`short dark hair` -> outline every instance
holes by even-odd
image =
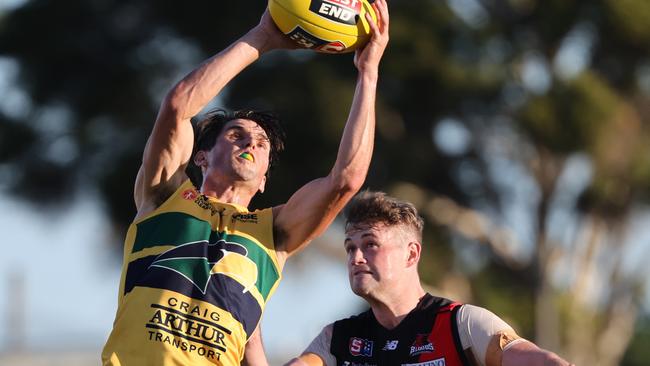
[[[250,120],[258,124],[265,132],[270,142],[269,165],[269,170],[266,174],[268,178],[269,172],[277,164],[279,155],[284,149],[286,136],[279,119],[275,113],[267,111],[259,111],[251,109],[244,109],[233,111],[227,111],[223,109],[214,109],[205,114],[202,119],[197,122],[195,126],[195,141],[191,160],[188,165],[187,173],[190,177],[195,186],[200,187],[202,179],[201,171],[195,165],[193,161],[195,154],[199,151],[206,151],[212,149],[216,143],[217,138],[227,123],[233,120],[240,119]]]
[[[409,227],[418,235],[418,239],[422,240],[422,233],[424,225],[424,221],[413,204],[390,196],[383,192],[371,191],[363,191],[354,197],[346,207],[344,211],[346,218],[345,230],[348,230],[369,225],[384,224],[389,226],[402,225]]]

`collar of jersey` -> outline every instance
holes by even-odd
[[[248,208],[235,203],[224,202],[214,197],[206,195],[203,196],[209,201],[223,206],[231,206],[235,210],[239,212],[248,212]]]

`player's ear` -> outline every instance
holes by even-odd
[[[201,170],[202,172],[207,166],[207,158],[206,153],[207,152],[201,150],[197,151],[193,158],[193,160],[196,166],[198,166]]]
[[[408,267],[418,264],[421,252],[421,244],[418,242],[414,241],[407,243],[407,257],[406,261]]]
[[[205,151],[201,150],[198,150],[194,156],[194,164],[196,164],[196,166],[203,168],[207,163],[207,158],[205,155]]]

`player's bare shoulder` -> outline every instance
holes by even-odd
[[[184,172],[178,172],[169,180],[152,187],[145,187],[143,180],[144,170],[142,166],[138,173],[134,187],[134,197],[137,213],[135,218],[136,220],[152,212],[158,208],[171,197],[174,193],[188,178]]]

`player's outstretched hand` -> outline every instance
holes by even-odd
[[[371,40],[362,48],[357,50],[355,54],[354,63],[357,68],[360,72],[367,71],[377,71],[379,63],[389,40],[389,14],[386,0],[376,0],[372,5],[377,17],[377,23],[374,23],[372,18],[367,12],[365,16],[370,26],[372,33]]]
[[[258,25],[251,30],[252,35],[253,35],[262,41],[262,49],[259,49],[261,53],[275,49],[295,49],[299,47],[278,29],[270,15],[268,7],[263,14]]]

